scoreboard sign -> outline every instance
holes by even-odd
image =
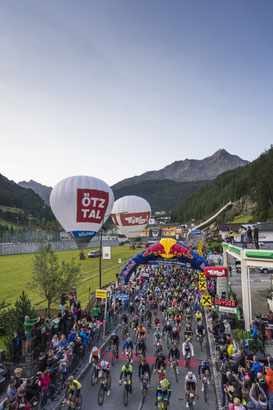
[[[227,300],[219,299],[215,299],[214,304],[218,306],[232,307],[236,307],[236,301],[234,300]]]
[[[205,276],[208,277],[228,277],[228,270],[226,267],[218,266],[216,267],[205,267],[204,272]]]

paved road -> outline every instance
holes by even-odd
[[[111,370],[112,384],[111,395],[106,397],[102,407],[97,404],[98,385],[92,387],[90,381],[91,371],[89,370],[82,381],[82,393],[83,401],[82,410],[89,409],[91,404],[92,410],[103,408],[109,410],[116,410],[124,407],[123,402],[123,386],[120,387],[118,384],[121,368],[125,362],[121,354],[120,359]],[[180,409],[186,408],[186,404],[184,392],[184,380],[186,373],[185,367],[179,367],[178,383],[176,383],[173,369],[167,366],[167,376],[172,388],[172,394],[169,407],[171,409],[181,408]],[[133,368],[133,391],[129,396],[129,402],[127,408],[134,410],[140,409],[141,397],[140,385],[138,381],[138,364],[134,359]],[[155,397],[157,385],[157,377],[153,374],[151,384],[144,403],[143,409],[151,409],[155,408]],[[193,362],[193,372],[197,377],[198,371],[198,364],[200,360],[207,358],[207,341],[201,353],[200,344],[194,340],[195,360]],[[206,404],[206,410],[215,410],[216,406],[216,400],[213,385],[209,386],[208,400]],[[154,361],[154,348],[152,344],[152,332],[147,336],[147,350],[146,354],[150,361]],[[200,385],[200,398],[196,401],[195,410],[204,409],[204,404],[203,394]],[[163,351],[167,358],[168,353],[165,341],[163,343]],[[120,342],[120,353],[124,343]],[[110,353],[105,353],[107,359]],[[183,366],[183,360],[179,361]],[[180,353],[181,351],[181,342],[180,344]],[[121,336],[119,331],[120,341]]]

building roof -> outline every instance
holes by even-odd
[[[259,231],[273,231],[273,222],[261,222],[263,223],[258,223],[256,224]]]
[[[219,224],[217,225],[218,231],[232,231],[230,230],[237,232],[238,232],[242,224],[236,223],[232,223],[228,224]]]

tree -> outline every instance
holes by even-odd
[[[16,301],[13,307],[7,310],[2,311],[0,319],[1,324],[0,329],[0,333],[6,336],[5,339],[5,344],[8,354],[11,350],[11,339],[14,331],[18,331],[17,332],[21,341],[24,337],[24,322],[26,314],[32,318],[35,318],[35,312],[31,304],[31,302],[24,290]]]
[[[51,247],[51,244],[47,244],[43,241],[39,241],[38,253],[35,254],[34,259],[32,276],[32,280],[29,285],[31,288],[36,290],[43,299],[47,300],[48,305],[47,310],[50,315],[50,307],[53,302],[55,302],[62,292],[68,292],[72,286],[74,286],[78,284],[80,280],[80,266],[74,259],[69,263],[62,261],[61,266],[57,256]]]

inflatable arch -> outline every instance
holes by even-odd
[[[177,241],[173,239],[169,238],[165,238],[160,241],[153,244],[132,257],[126,264],[123,268],[119,276],[126,285],[134,271],[140,264],[144,264],[154,259],[167,259],[176,258],[177,261],[186,263],[190,263],[192,268],[204,271],[204,268],[209,265],[208,261],[201,256],[196,252],[192,251],[191,246],[188,247]]]

